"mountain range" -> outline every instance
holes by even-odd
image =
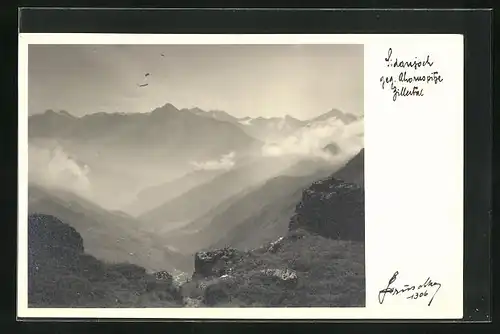
[[[179,109],[168,103],[147,113],[111,113],[97,112],[77,117],[64,110],[59,111],[47,110],[43,113],[30,116],[28,122],[29,139],[48,138],[106,146],[115,147],[128,147],[139,148],[145,145],[164,150],[197,150],[202,155],[213,154],[217,156],[228,152],[259,147],[265,139],[273,135],[283,137],[304,126],[334,118],[348,124],[358,119],[357,116],[334,109],[314,118],[307,120],[299,120],[290,116],[265,118],[261,117],[253,118],[249,117],[237,118],[223,111],[217,110],[205,111],[199,108],[185,109]]]
[[[179,109],[168,103],[150,112],[129,114],[97,112],[80,117],[73,116],[69,112],[48,110],[43,113],[30,116],[28,120],[28,135],[30,150],[46,151],[53,155],[54,149],[64,152],[81,170],[72,173],[84,174],[92,186],[92,195],[103,207],[119,209],[135,214],[140,214],[153,208],[153,203],[160,205],[158,201],[153,200],[148,204],[148,198],[154,197],[154,191],[148,194],[147,188],[157,188],[162,184],[167,184],[187,174],[204,168],[214,170],[218,168],[220,160],[230,156],[230,164],[243,164],[251,160],[260,158],[267,142],[279,142],[299,130],[325,120],[335,118],[349,123],[355,116],[333,110],[313,119],[302,121],[289,116],[270,118],[236,118],[221,110],[207,111],[198,108],[186,109]],[[54,164],[51,157],[40,160],[30,152],[30,169],[41,169],[49,163]],[[65,181],[55,180],[55,184],[67,190],[75,191]],[[44,171],[41,175],[42,179],[48,171]],[[218,169],[228,169],[223,166]],[[138,195],[142,190],[146,191]]]

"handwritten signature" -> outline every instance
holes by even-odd
[[[400,272],[396,271],[388,282],[387,287],[379,291],[378,299],[380,304],[383,304],[387,294],[394,296],[398,296],[398,295],[406,297],[406,299],[418,299],[426,297],[432,294],[428,291],[435,288],[435,290],[430,299],[428,305],[429,307],[434,299],[434,298],[441,287],[441,283],[436,282],[432,280],[429,276],[424,283],[416,286],[412,285],[405,284],[402,288],[396,288],[392,286],[396,280]]]

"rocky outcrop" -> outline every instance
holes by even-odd
[[[169,273],[165,271],[155,272],[154,275],[155,279],[160,281],[167,282],[172,282],[173,280],[173,276]]]
[[[209,277],[214,276],[218,277],[230,272],[231,265],[238,261],[241,257],[241,252],[235,249],[231,248],[224,248],[211,251],[200,251],[195,254],[195,269],[193,277]]]
[[[276,240],[270,243],[268,248],[267,249],[268,252],[270,252],[274,253],[280,249],[283,243],[284,239],[284,237],[281,237]]]
[[[300,228],[320,235],[329,238],[341,240],[345,240],[364,241],[364,189],[357,185],[352,183],[348,183],[331,177],[313,183],[308,189],[304,190],[301,202],[296,206],[296,214],[291,218],[289,229],[293,230]]]
[[[264,269],[259,272],[262,275],[266,277],[277,278],[278,282],[282,282],[289,285],[294,286],[298,281],[298,277],[295,271],[287,268],[283,269]]]

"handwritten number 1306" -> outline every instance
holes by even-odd
[[[428,292],[426,291],[422,292],[417,292],[412,295],[407,297],[407,299],[417,299],[423,297],[428,296]]]

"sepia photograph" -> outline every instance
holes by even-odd
[[[27,57],[28,191],[27,237],[28,251],[27,300],[29,308],[172,308],[365,307],[364,93],[364,44],[29,44]]]

